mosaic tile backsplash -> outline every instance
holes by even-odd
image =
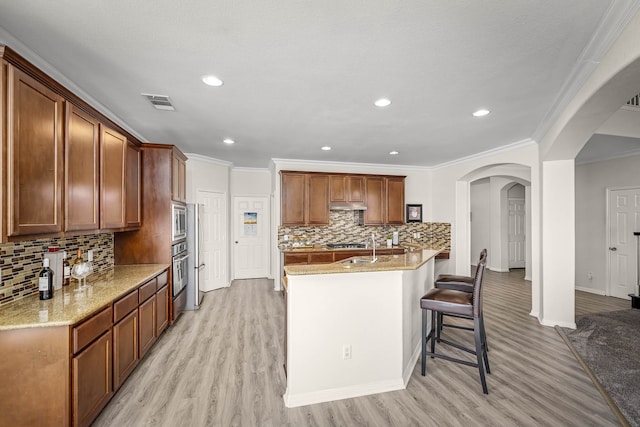
[[[70,263],[75,259],[77,250],[81,249],[85,257],[88,250],[92,248],[94,255],[93,261],[95,273],[114,268],[113,233],[100,234],[36,240],[0,244],[0,268],[2,276],[2,282],[0,286],[0,306],[36,293],[38,293],[37,276],[42,267],[43,256],[50,246],[58,246],[60,251],[66,251]]]
[[[358,224],[357,217],[358,213],[353,211],[330,211],[330,226],[280,226],[278,230],[278,244],[280,248],[286,248],[292,241],[294,237],[302,238],[314,244],[341,243],[363,243],[372,233],[376,235],[376,239],[379,244],[384,246],[386,238],[396,231],[399,231],[399,242],[416,242],[429,245],[434,248],[443,248],[447,251],[450,251],[451,231],[451,225],[447,223],[426,222],[422,223],[409,223],[402,225],[378,226],[363,226]],[[417,239],[413,238],[414,233],[420,233],[421,237]],[[284,234],[289,235],[289,242],[284,241]]]

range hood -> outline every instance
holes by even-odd
[[[367,210],[367,206],[365,204],[358,202],[331,202],[330,205],[330,210],[353,211],[360,211]]]

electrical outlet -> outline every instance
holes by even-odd
[[[593,279],[593,274],[592,272],[588,272],[587,275],[588,279],[591,280]]]
[[[351,345],[345,345],[343,346],[342,357],[343,355],[343,360],[347,360],[352,358],[352,349]]]

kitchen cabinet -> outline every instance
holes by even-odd
[[[169,322],[169,288],[165,281],[165,285],[160,288],[157,292],[155,297],[156,303],[156,319],[155,323],[156,327],[156,337],[159,337],[162,333],[168,326]]]
[[[141,162],[141,151],[139,147],[131,142],[127,140],[126,161],[126,188],[125,219],[126,227],[140,227],[141,223],[141,172],[142,165]]]
[[[301,252],[284,252],[284,265],[307,264],[319,264],[337,262],[349,258],[357,256],[372,256],[372,249],[360,249],[344,250],[342,249],[333,251],[329,250],[325,250]],[[376,248],[376,255],[391,255],[404,254],[404,248],[395,247],[397,248]]]
[[[63,98],[25,73],[10,65],[6,67],[8,80],[7,85],[7,113],[10,120],[6,120],[7,139],[8,191],[7,197],[8,213],[8,236],[17,236],[61,232],[63,228],[62,201],[63,165]]]
[[[113,386],[114,392],[118,390],[120,386],[126,379],[137,365],[139,361],[138,340],[138,315],[137,311],[138,303],[138,292],[136,290],[114,303],[114,315],[113,338],[114,342],[113,367]]]
[[[70,103],[66,103],[65,174],[65,231],[88,230],[97,230],[99,225],[99,123],[97,119]]]
[[[319,174],[299,172],[293,172],[281,171],[281,221],[282,225],[329,225],[329,176],[325,174]]]
[[[141,359],[155,342],[156,336],[156,327],[155,323],[156,319],[156,298],[151,297],[140,304],[138,311],[140,328],[139,326],[139,355]]]
[[[358,175],[330,175],[330,202],[350,202],[365,203],[365,195],[364,176]]]
[[[125,213],[126,194],[125,181],[125,170],[127,150],[127,144],[126,137],[115,131],[104,126],[101,126],[101,198],[100,202],[101,210],[101,228],[104,229],[124,228],[126,224]]]
[[[186,202],[186,157],[181,153],[177,151],[174,151],[172,161],[172,199],[176,201]]]
[[[365,183],[366,200],[367,208],[364,214],[364,225],[400,225],[405,223],[404,218],[404,183],[405,177],[397,176],[398,177],[371,176],[367,176]]]
[[[74,355],[72,359],[72,413],[74,426],[89,426],[113,395],[112,376],[112,308],[108,307],[73,329],[73,347]]]
[[[405,223],[405,203],[404,199],[405,177],[386,177],[386,198],[387,202],[386,213],[386,224],[395,225],[401,225]]]

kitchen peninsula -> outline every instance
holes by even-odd
[[[284,267],[286,275],[284,279],[286,304],[285,366],[287,373],[287,388],[283,397],[287,408],[396,390],[405,389],[420,353],[421,312],[418,299],[434,285],[434,261],[440,249],[418,249],[401,255],[380,255],[375,263],[370,262],[371,257],[356,257],[330,264],[292,265]]]

